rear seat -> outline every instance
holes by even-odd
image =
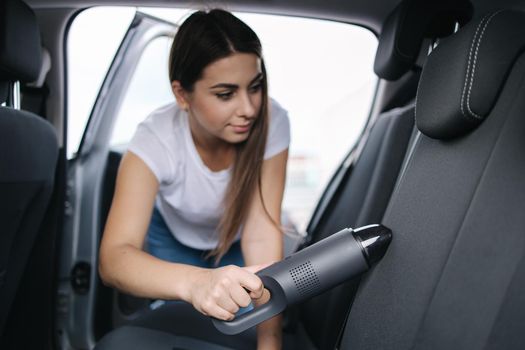
[[[522,349],[525,343],[524,321],[525,309],[524,287],[525,283],[525,145],[525,13],[505,10],[490,13],[466,26],[456,34],[442,41],[428,59],[422,73],[416,106],[416,125],[422,133],[415,144],[410,160],[388,207],[383,223],[393,230],[394,238],[384,259],[362,282],[350,313],[340,349]]]
[[[343,184],[333,210],[324,217],[314,235],[314,242],[322,238],[328,233],[334,233],[342,227],[353,226],[353,222],[379,222],[383,214],[394,186],[414,125],[414,110],[412,105],[382,114],[371,129],[368,139],[348,181]],[[228,348],[239,349],[255,348],[255,334],[252,329],[236,337],[222,335],[215,330],[208,318],[197,313],[190,305],[184,304],[166,305],[144,315],[127,326],[109,334],[97,345],[97,349],[137,349],[141,348],[156,349],[171,349],[175,345],[182,349],[224,349]],[[351,281],[301,305],[299,321],[309,335],[306,339],[296,339],[305,335],[302,331],[300,336],[293,333],[286,334],[286,348],[303,348],[311,341],[317,349],[333,348],[351,300],[350,296],[355,293],[358,281]]]
[[[314,228],[312,244],[338,231],[343,227],[358,227],[381,222],[396,182],[411,139],[416,135],[414,128],[414,106],[411,102],[408,106],[394,109],[380,115],[371,129],[361,154],[347,181],[338,188],[336,198],[329,205],[318,225]],[[431,19],[438,17],[443,21],[445,15],[449,20],[443,22],[450,23],[454,20],[463,24],[470,19],[472,9],[469,1],[445,1],[429,6],[422,6],[416,1],[403,1],[385,21],[380,39],[374,66],[375,73],[384,79],[397,80],[415,65],[420,52],[426,53],[426,48],[420,49],[424,37],[434,38],[449,34],[452,29],[431,24]],[[298,306],[301,331],[294,338],[306,338],[298,340],[302,346],[294,345],[297,349],[309,346],[313,349],[334,349],[337,343],[354,296],[359,286],[359,278],[347,282]],[[425,21],[418,20],[425,16]]]
[[[342,193],[337,199],[336,209],[324,217],[314,237],[315,242],[327,233],[334,233],[342,227],[352,226],[353,221],[366,223],[373,219],[378,222],[382,216],[395,183],[414,124],[414,110],[412,105],[382,114],[372,128],[363,151],[347,182],[341,186]],[[175,345],[183,349],[226,349],[221,344],[233,349],[247,349],[255,347],[255,334],[252,330],[235,337],[219,334],[213,327],[209,318],[198,314],[191,306],[184,304],[166,305],[144,315],[130,324],[109,334],[97,345],[96,349],[137,349],[141,348],[158,349],[172,349]],[[347,295],[353,295],[357,287],[356,281],[339,287],[301,305],[300,322],[310,335],[310,339],[301,339],[301,344],[312,341],[318,349],[333,347],[351,300]],[[287,344],[296,344],[295,334],[287,334]],[[354,202],[348,200],[352,198],[360,198]]]
[[[372,127],[360,156],[355,164],[347,181],[339,186],[337,195],[313,232],[312,244],[336,232],[345,227],[357,227],[372,223],[380,222],[388,203],[404,158],[414,124],[414,111],[413,104],[409,106],[392,110],[381,114]],[[298,306],[300,322],[313,345],[319,349],[333,349],[344,320],[358,286],[358,280],[352,280],[310,300]]]
[[[382,114],[373,126],[362,152],[352,171],[350,178],[340,187],[341,191],[333,210],[324,217],[314,235],[314,243],[328,233],[332,233],[355,222],[379,222],[383,214],[394,186],[414,126],[414,109],[412,105]],[[197,313],[189,304],[171,304],[147,313],[127,326],[109,334],[97,345],[97,349],[138,349],[142,348],[155,349],[170,349],[174,346],[183,349],[248,349],[255,348],[255,332],[251,330],[235,337],[227,336],[217,332],[208,318]],[[285,348],[305,349],[311,342],[316,349],[328,349],[333,347],[341,328],[353,295],[357,289],[358,281],[351,281],[299,306],[299,327],[304,327],[308,336],[302,330],[298,333],[292,332],[285,334]]]
[[[404,158],[410,138],[413,133],[414,117],[413,104],[405,107],[392,110],[381,114],[372,127],[360,156],[347,180],[339,186],[337,197],[332,202],[313,232],[313,243],[345,227],[356,227],[374,222],[380,222],[388,203]],[[97,345],[96,349],[141,348],[170,349],[174,346],[183,349],[246,349],[255,347],[255,334],[253,329],[235,337],[219,334],[213,327],[208,318],[199,314],[188,305],[184,304],[166,306],[148,313],[139,319],[109,334]],[[300,305],[299,326],[304,332],[285,334],[285,349],[290,348],[304,349],[308,346],[319,349],[330,349],[334,347],[359,281],[351,281]],[[387,35],[380,44],[382,66],[381,74],[387,74],[391,78],[400,76],[412,67],[417,55],[412,58],[412,65],[408,65],[406,61],[400,62],[398,52],[381,50],[381,46],[392,47],[387,41],[394,40],[395,36]],[[389,30],[397,31],[405,28],[396,21]],[[395,15],[402,16],[403,12]]]

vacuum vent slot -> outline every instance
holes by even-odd
[[[304,297],[314,294],[321,288],[321,285],[317,275],[310,261],[308,261],[294,268],[289,271],[294,282],[300,294]]]

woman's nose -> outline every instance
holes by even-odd
[[[249,93],[245,93],[241,95],[239,110],[238,115],[247,118],[251,118],[255,117],[256,110],[254,101],[252,99],[252,95],[251,97]]]

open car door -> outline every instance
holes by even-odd
[[[69,163],[64,224],[64,234],[61,246],[60,256],[56,327],[59,347],[64,349],[77,348],[93,348],[97,340],[112,328],[137,314],[138,311],[146,305],[146,301],[119,295],[111,289],[102,285],[97,270],[99,245],[113,193],[116,172],[123,150],[113,150],[110,142],[118,115],[138,69],[143,55],[151,43],[160,41],[168,43],[172,41],[177,28],[174,24],[137,11],[115,56],[101,87],[94,105],[77,154]]]

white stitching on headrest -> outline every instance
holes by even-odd
[[[460,106],[461,111],[462,115],[466,117],[464,109],[464,98],[466,90],[468,79],[469,79],[471,62],[472,54],[478,34],[479,30],[483,24],[490,14],[486,14],[483,18],[478,25],[474,35],[469,53],[467,69],[465,76],[465,81],[461,99]]]
[[[479,40],[476,47],[476,50],[474,58],[474,63],[470,81],[468,93],[467,98],[467,108],[471,116],[475,117],[479,119],[483,119],[483,117],[478,115],[471,110],[470,105],[470,99],[471,91],[474,79],[476,65],[477,61],[477,57],[479,49],[485,30],[490,22],[495,16],[503,11],[503,9],[500,10],[492,14],[485,24],[483,29]]]

